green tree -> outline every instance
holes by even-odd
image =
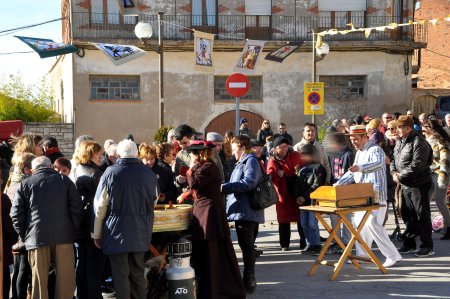
[[[33,85],[26,85],[21,74],[10,74],[7,79],[0,82],[0,120],[21,120],[25,122],[57,122],[61,121],[61,117],[57,113],[52,110],[53,94],[47,77],[42,77],[39,82]]]

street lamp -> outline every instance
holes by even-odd
[[[325,56],[329,53],[330,49],[328,44],[320,42],[320,45],[318,45],[318,41],[319,37],[317,33],[315,33],[313,29],[312,32],[312,73],[311,71],[312,78],[311,78],[313,83],[316,82],[317,64],[317,62],[323,60]],[[312,117],[312,123],[315,123],[315,115],[313,112]],[[317,39],[314,37],[318,37]]]
[[[159,54],[159,125],[160,127],[164,126],[164,78],[163,43],[163,18],[164,12],[158,12],[158,45],[152,49]],[[151,38],[153,34],[153,29],[151,25],[147,22],[139,22],[135,27],[135,34],[144,44],[146,39],[147,40]]]

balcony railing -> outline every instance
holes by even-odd
[[[311,30],[317,32],[333,28],[338,24],[342,24],[339,29],[349,29],[346,25],[346,20],[315,16],[298,17],[274,15],[270,16],[226,15],[213,16],[165,15],[163,28],[165,40],[191,40],[193,36],[192,31],[186,28],[192,28],[206,32],[215,33],[218,40],[240,40],[248,38],[253,39],[278,41],[311,40]],[[140,21],[150,22],[155,31],[152,38],[157,39],[157,16],[143,14],[136,17],[124,17],[118,14],[72,13],[72,38],[92,41],[104,39],[136,39],[134,32],[135,24]],[[393,40],[426,43],[426,28],[422,25],[412,25],[398,28],[394,30],[387,29],[383,32],[373,31],[367,39],[362,32],[354,32],[342,35],[327,36],[323,39],[330,41],[384,41]],[[357,27],[370,27],[383,26],[400,19],[407,23],[409,19],[392,17],[364,16],[360,17],[352,17],[351,21]]]

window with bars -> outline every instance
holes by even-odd
[[[263,95],[262,76],[249,76],[250,88],[248,92],[245,96],[241,97],[241,100],[258,101],[263,101]],[[236,99],[229,94],[226,89],[226,80],[229,76],[214,76],[214,97],[215,101],[233,101]]]
[[[350,29],[346,24],[352,23],[355,28],[361,28],[365,27],[365,11],[319,11],[319,27],[323,29]]]
[[[325,99],[338,100],[355,100],[366,99],[366,76],[320,76],[320,82],[324,82],[325,88]]]
[[[91,14],[91,22],[94,24],[137,24],[137,18],[133,16],[121,16],[120,11],[117,0],[107,0],[105,1],[91,1],[91,6],[90,10]]]
[[[90,75],[89,79],[90,85],[90,98],[91,100],[134,101],[140,101],[140,76],[131,76],[109,75]]]

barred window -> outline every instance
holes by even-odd
[[[262,76],[249,76],[250,86],[248,93],[244,96],[239,99],[243,100],[256,101],[263,101],[262,80]],[[236,99],[227,92],[226,87],[226,80],[229,76],[214,76],[214,99],[217,101],[233,101]]]
[[[111,100],[140,101],[140,76],[132,76],[110,75],[90,75],[89,79],[90,85],[90,100]]]
[[[366,99],[366,76],[320,76],[320,82],[324,82],[325,88],[325,99],[351,100]]]

